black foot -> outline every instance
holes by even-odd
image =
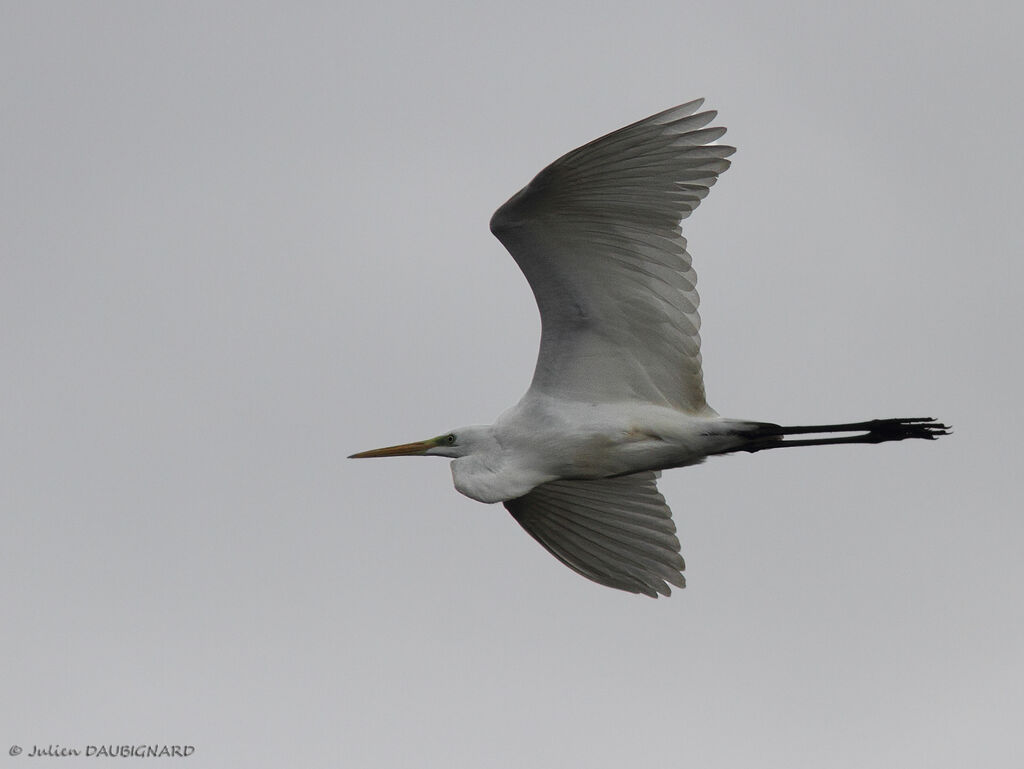
[[[949,427],[930,418],[904,418],[900,419],[883,419],[875,420],[865,423],[867,434],[864,438],[864,442],[876,443],[909,439],[922,439],[933,440],[950,432]]]

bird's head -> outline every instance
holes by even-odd
[[[349,458],[369,458],[403,456],[437,456],[456,458],[467,456],[490,435],[490,427],[472,426],[458,429],[426,440],[402,444],[351,454]]]

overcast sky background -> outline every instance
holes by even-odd
[[[0,757],[15,767],[8,745],[195,744],[189,766],[236,767],[944,767],[1020,765],[1024,688],[1024,523],[1021,500],[1022,280],[1022,14],[1010,3],[540,3],[4,3],[0,37],[0,576]],[[723,414],[795,424],[930,415],[956,426],[955,436],[938,441],[730,456],[663,476],[687,561],[688,589],[657,601],[595,586],[557,563],[498,506],[483,506],[457,494],[442,459],[346,461],[346,454],[490,420],[520,397],[531,377],[540,326],[527,284],[486,225],[491,212],[546,164],[571,148],[653,112],[704,95],[739,153],[686,228],[703,298],[705,374],[710,403]]]

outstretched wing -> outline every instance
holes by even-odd
[[[685,580],[681,573],[685,567],[670,510],[656,486],[657,472],[641,473],[599,480],[560,480],[541,485],[522,497],[503,503],[524,529],[557,558],[576,572],[600,584],[630,592],[652,596],[672,594],[668,583],[685,588]]]
[[[542,320],[542,340],[531,389],[564,398],[597,402],[640,400],[699,414],[711,413],[705,401],[699,346],[696,277],[678,224],[694,210],[728,165],[735,148],[713,144],[727,129],[705,127],[717,116],[715,111],[697,112],[704,100],[697,100],[657,114],[575,149],[548,166],[495,213],[489,226],[520,266],[534,292]]]

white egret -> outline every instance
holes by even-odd
[[[543,323],[540,348],[532,383],[522,399],[490,425],[464,427],[427,440],[357,453],[353,458],[417,455],[450,457],[455,489],[477,501],[504,504],[524,529],[567,566],[599,584],[636,593],[670,595],[669,583],[684,588],[684,565],[669,508],[655,485],[661,470],[698,464],[711,455],[801,446],[930,439],[947,434],[949,428],[929,418],[885,419],[856,423],[788,427],[770,423],[720,417],[706,402],[701,367],[695,275],[680,226],[730,164],[733,147],[716,144],[726,128],[708,126],[718,113],[699,110],[704,100],[696,100],[657,114],[595,140],[557,159],[495,212],[489,228],[511,253],[533,290]]]

